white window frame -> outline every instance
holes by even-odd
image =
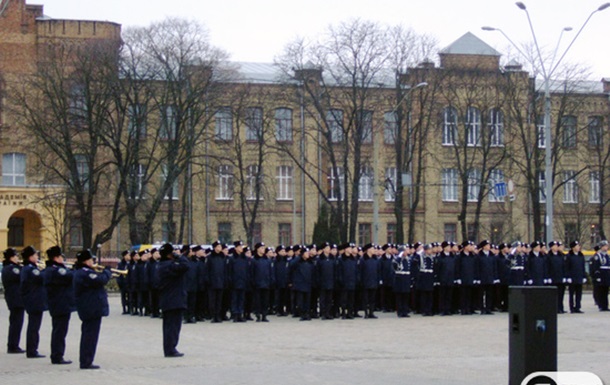
[[[15,153],[9,153],[3,154],[2,165],[2,185],[7,186],[26,186],[26,154],[13,152]]]
[[[473,169],[468,170],[467,179],[468,183],[467,190],[467,202],[477,202],[481,187],[481,171],[475,168],[471,168]]]
[[[176,136],[177,128],[177,108],[173,105],[167,105],[163,107],[161,119],[162,125],[161,124],[160,138],[163,140],[175,140]]]
[[[576,136],[577,130],[577,117],[573,115],[566,115],[561,117],[561,124],[562,128],[561,132],[562,138],[562,142],[561,140],[562,147],[571,149],[576,148],[576,144],[577,140]]]
[[[83,188],[83,190],[89,190],[89,181],[90,175],[88,162],[86,156],[82,154],[78,154],[74,156],[75,158],[76,165],[78,177],[78,181]]]
[[[504,146],[504,115],[501,109],[497,108],[490,109],[488,128],[489,132],[490,146],[495,147],[500,147]]]
[[[601,193],[600,186],[600,180],[599,176],[600,176],[598,171],[592,171],[594,172],[590,172],[589,177],[590,180],[589,203],[600,203],[600,191]]]
[[[568,204],[573,204],[578,203],[578,187],[576,179],[576,172],[571,170],[563,171],[564,182],[564,186],[563,203]]]
[[[292,109],[282,107],[280,108],[276,108],[274,113],[275,125],[275,136],[277,142],[293,142],[293,126]]]
[[[465,121],[466,129],[466,142],[467,146],[480,146],[481,142],[481,113],[479,109],[475,107],[471,106],[467,108],[466,123]]]
[[[392,111],[384,113],[384,143],[392,145],[396,143],[396,140],[398,132],[398,121],[396,112]]]
[[[263,114],[263,109],[260,107],[251,107],[246,110],[245,124],[246,126],[246,141],[258,141],[262,140]]]
[[[443,119],[442,142],[442,146],[455,146],[458,133],[457,129],[458,123],[458,113],[456,108],[450,106],[444,108],[443,113]]]
[[[343,123],[343,111],[339,109],[329,109],[326,114],[326,122],[332,143],[339,143],[343,142],[344,138]]]
[[[443,169],[441,173],[442,196],[442,200],[446,202],[458,202],[458,176],[457,169],[450,168],[448,169]]]
[[[233,167],[229,165],[220,165],[218,168],[218,184],[217,195],[216,200],[233,200],[234,177],[233,172]]]
[[[362,144],[371,144],[373,141],[373,111],[367,110],[362,111],[362,119],[361,123],[362,127]]]
[[[144,138],[146,135],[146,105],[142,104],[132,104],[128,106],[128,130],[129,134],[133,137]]]
[[[246,167],[246,200],[256,200],[256,187],[261,181],[262,177],[262,173],[259,173],[259,165],[250,165]],[[260,200],[263,200],[262,191],[261,193]]]
[[[129,193],[133,199],[144,199],[144,180],[146,173],[146,167],[142,164],[138,164],[132,169],[130,177],[131,179],[131,185],[135,188]]]
[[[178,200],[179,196],[178,197],[179,192],[178,185],[178,179],[176,178],[172,184],[171,189],[171,199],[174,200]],[[168,166],[167,164],[163,164],[161,169],[162,185],[164,185],[166,180],[167,180],[169,173]],[[170,191],[166,191],[164,197],[165,201],[170,199],[169,192]]]
[[[539,195],[539,203],[545,203],[546,201],[546,174],[544,171],[540,171],[538,175]]]
[[[538,148],[543,149],[546,147],[546,134],[544,121],[544,117],[542,116],[543,117],[538,117],[538,122],[536,126],[537,132],[537,142]]]
[[[600,116],[590,116],[588,124],[588,143],[589,147],[594,148],[600,148],[603,144],[603,118]]]
[[[364,165],[361,169],[359,181],[359,196],[358,201],[372,201],[374,197],[374,173],[372,167]]]
[[[342,167],[337,167],[337,177],[334,173],[333,167],[331,167],[329,171],[328,181],[329,185],[329,189],[328,196],[329,200],[336,201],[340,199],[343,200],[345,199],[345,176]],[[340,197],[336,197],[335,184],[338,183]]]
[[[222,141],[231,141],[233,138],[233,122],[232,111],[230,107],[222,107],[217,110],[215,114],[215,139]]]
[[[500,169],[493,169],[490,171],[489,182],[489,187],[488,202],[504,202],[504,197],[500,197],[496,196],[496,191],[495,187],[497,183],[502,183],[505,181],[503,171]]]
[[[277,193],[277,200],[293,200],[293,167],[286,165],[281,165],[277,167],[277,184],[278,188]]]
[[[396,167],[387,167],[385,170],[385,181],[384,198],[386,202],[394,202],[396,199],[397,175],[397,171]]]

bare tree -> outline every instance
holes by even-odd
[[[12,105],[18,120],[36,142],[36,150],[31,152],[38,157],[38,162],[49,171],[45,184],[60,184],[66,188],[67,205],[66,213],[73,213],[80,227],[82,236],[82,246],[86,248],[97,246],[111,239],[114,230],[123,217],[120,207],[121,193],[114,188],[114,172],[104,145],[103,134],[115,121],[111,118],[115,112],[115,95],[117,80],[117,65],[119,42],[115,40],[98,40],[83,42],[51,42],[42,47],[37,71],[31,75],[24,75],[21,86],[12,97]],[[103,219],[95,215],[97,204],[104,204],[111,208]]]

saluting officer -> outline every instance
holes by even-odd
[[[100,332],[102,317],[109,315],[109,307],[106,292],[104,286],[108,283],[112,276],[111,271],[107,268],[100,272],[93,270],[94,256],[89,249],[81,251],[77,255],[77,261],[75,265],[74,280],[74,293],[78,315],[82,322],[81,332],[79,362],[81,369],[99,369],[99,366],[93,364]]]
[[[183,312],[187,307],[187,294],[186,289],[185,276],[190,267],[188,259],[184,256],[175,251],[171,244],[167,243],[159,248],[161,258],[159,264],[158,270],[159,280],[160,304],[163,314],[163,348],[165,357],[180,357],[184,355],[177,350],[182,322]]]
[[[27,246],[22,252],[22,256],[24,263],[20,278],[21,284],[20,290],[28,317],[28,322],[26,338],[26,356],[29,358],[41,358],[45,356],[38,353],[39,339],[39,332],[42,320],[43,313],[47,308],[43,277],[42,273],[38,266],[39,258],[39,252],[32,246]]]
[[[18,354],[26,352],[19,347],[24,318],[24,306],[20,290],[20,283],[21,267],[19,264],[19,257],[15,248],[9,248],[4,251],[4,257],[2,273],[2,282],[4,289],[4,296],[10,313],[9,318],[9,323],[7,345],[7,353],[12,354]]]
[[[63,359],[66,345],[65,340],[68,331],[71,313],[75,308],[75,304],[73,284],[73,272],[64,265],[64,256],[60,246],[53,246],[46,251],[47,257],[47,267],[43,272],[49,310],[52,320],[51,349],[51,354],[50,356],[52,364],[71,364],[72,361]]]

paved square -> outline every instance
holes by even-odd
[[[483,385],[508,383],[508,317],[506,313],[484,316],[423,317],[416,315],[406,319],[399,319],[393,314],[380,314],[377,320],[344,320],[300,322],[296,319],[271,317],[269,323],[202,323],[183,325],[179,349],[186,354],[181,358],[164,358],[162,352],[161,319],[120,315],[120,299],[112,294],[110,299],[111,315],[103,319],[101,335],[95,362],[103,368],[98,371],[85,371],[78,369],[78,347],[80,335],[80,321],[74,312],[67,341],[66,358],[76,362],[65,366],[51,365],[49,357],[50,331],[50,316],[45,312],[41,333],[40,352],[48,357],[41,359],[26,359],[24,355],[9,355],[5,353],[8,312],[2,304],[0,315],[0,384],[131,384],[382,384],[428,384]],[[610,312],[601,313],[594,308],[591,293],[586,293],[583,299],[584,314],[558,314],[558,367],[564,371],[592,371],[610,385]],[[24,336],[21,345],[25,346]]]

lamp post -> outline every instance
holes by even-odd
[[[545,103],[544,110],[545,144],[545,180],[546,184],[545,193],[546,198],[545,203],[545,217],[546,239],[547,243],[553,239],[553,184],[552,151],[553,144],[552,140],[551,121],[551,106],[550,83],[551,78],[562,61],[593,15],[610,7],[610,3],[604,3],[592,12],[585,21],[558,60],[555,63],[555,60],[563,33],[573,30],[571,27],[563,27],[549,66],[545,65],[529,13],[523,2],[516,2],[517,7],[525,12],[537,52],[537,58],[542,71],[544,87],[544,99]],[[520,54],[526,57],[518,46],[500,29],[486,26],[481,28],[486,31],[498,31],[518,50]]]
[[[374,161],[373,170],[373,187],[374,185],[373,194],[373,243],[378,244],[379,242],[378,236],[379,228],[379,186],[377,186],[378,177],[379,139],[375,137],[373,139],[373,157]],[[392,115],[394,115],[402,103],[409,98],[412,92],[416,89],[424,87],[429,84],[426,82],[421,82],[414,86],[406,86],[404,94],[391,111]],[[399,183],[397,179],[403,175],[398,175],[398,169],[397,172],[396,183]]]

